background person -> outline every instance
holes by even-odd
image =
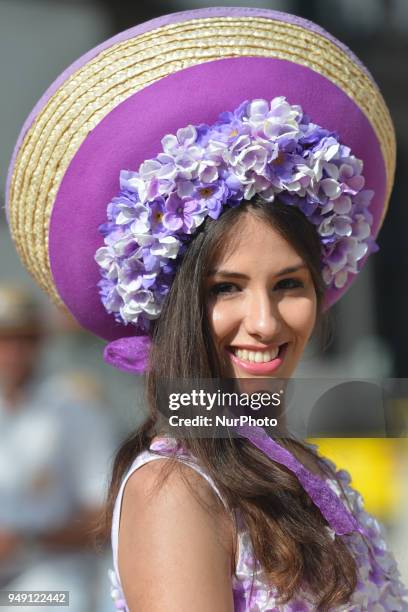
[[[103,507],[106,475],[113,450],[113,441],[100,399],[85,391],[85,374],[80,387],[73,374],[65,373],[42,378],[40,368],[42,351],[46,346],[46,327],[38,305],[26,290],[14,286],[0,285],[0,582],[1,588],[9,590],[70,590],[70,611],[89,612],[95,609],[95,595],[93,591],[98,561],[94,546],[93,530]]]

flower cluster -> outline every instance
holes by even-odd
[[[284,97],[276,97],[270,102],[260,99],[244,102],[233,112],[222,113],[215,124],[185,127],[162,138],[162,150],[155,158],[143,162],[137,172],[125,170],[120,173],[120,192],[107,206],[107,222],[100,226],[105,245],[97,250],[95,259],[100,268],[102,278],[98,284],[102,301],[107,311],[114,314],[118,322],[135,324],[141,332],[148,332],[151,320],[158,318],[179,262],[191,238],[207,216],[217,219],[226,208],[235,206],[257,194],[272,204],[276,197],[285,204],[299,208],[316,228],[322,243],[322,274],[327,287],[342,288],[350,275],[358,272],[358,263],[365,255],[378,249],[371,234],[372,216],[368,208],[374,192],[364,189],[363,163],[353,155],[349,147],[341,143],[336,134],[311,122],[298,105],[290,105]]]

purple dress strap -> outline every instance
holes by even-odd
[[[235,429],[240,435],[246,438],[255,446],[273,460],[283,465],[295,474],[315,505],[317,506],[328,523],[338,536],[357,531],[368,537],[368,534],[326,482],[303,466],[290,452],[268,436],[262,428],[249,426],[239,426]]]

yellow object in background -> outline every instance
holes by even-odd
[[[388,438],[309,438],[308,441],[318,446],[319,453],[334,462],[338,469],[344,469],[348,471],[352,479],[351,486],[361,493],[367,511],[383,521],[392,522],[400,502],[407,477],[403,472],[402,454],[407,452],[407,439]]]

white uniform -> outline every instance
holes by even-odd
[[[92,573],[95,569],[96,556],[89,552],[49,553],[34,543],[36,534],[53,531],[69,523],[80,509],[98,507],[104,500],[111,460],[114,453],[114,441],[109,424],[98,401],[81,396],[68,378],[58,376],[41,383],[36,381],[27,386],[24,402],[16,408],[8,409],[0,393],[0,530],[20,533],[26,540],[27,546],[10,560],[6,567],[0,567],[0,588],[28,590],[54,589],[70,590],[70,612],[85,612],[94,609],[88,599],[92,594]]]

